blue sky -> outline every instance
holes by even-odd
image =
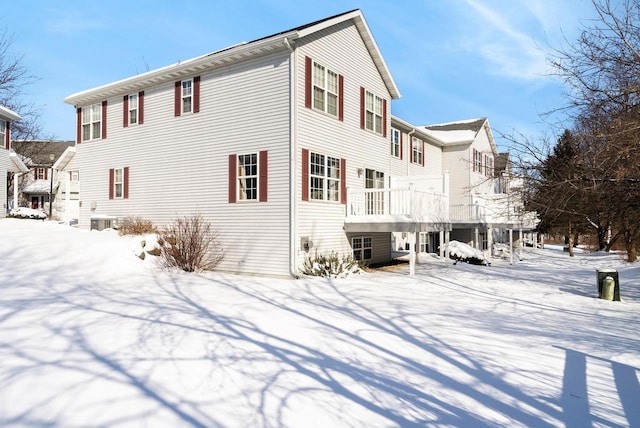
[[[540,114],[563,105],[561,82],[550,76],[546,59],[551,46],[559,47],[564,38],[575,40],[580,22],[594,15],[590,0],[368,0],[356,1],[342,0],[306,2],[302,0],[237,0],[233,1],[197,0],[188,1],[140,0],[78,1],[23,0],[4,3],[0,24],[13,39],[12,50],[23,57],[24,65],[40,79],[28,88],[27,99],[42,107],[42,121],[47,134],[60,139],[74,139],[75,119],[73,108],[62,101],[67,95],[220,49],[244,41],[249,41],[356,8],[361,9],[403,96],[392,104],[392,113],[418,126],[487,116],[497,135],[514,131],[533,137],[555,132],[542,122]]]

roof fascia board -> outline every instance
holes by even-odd
[[[109,97],[126,94],[131,92],[178,79],[178,78],[222,65],[226,65],[240,59],[280,48],[286,49],[285,39],[292,40],[299,37],[297,30],[248,43],[243,43],[218,51],[180,62],[137,75],[73,94],[65,98],[63,102],[76,106],[92,102]]]
[[[16,152],[10,150],[9,157],[13,162],[16,166],[20,172],[25,173],[29,172],[30,170],[20,158]]]
[[[0,107],[0,117],[5,119],[8,120],[17,121],[22,119],[20,115],[13,111],[5,107],[1,106]]]

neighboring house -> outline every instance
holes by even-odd
[[[20,120],[21,118],[18,114],[7,108],[0,106],[0,199],[2,206],[0,213],[0,219],[5,217],[10,206],[10,202],[8,198],[8,188],[13,181],[15,176],[24,173],[28,172],[28,169],[16,153],[12,150],[11,129],[11,122]]]
[[[424,132],[443,143],[442,156],[443,168],[450,172],[450,203],[451,239],[469,243],[481,250],[491,249],[494,242],[505,242],[507,231],[517,229],[520,239],[524,231],[532,230],[537,224],[535,217],[524,213],[524,207],[521,192],[511,191],[513,180],[508,154],[499,154],[494,140],[488,118],[475,119],[427,126],[422,128]]]
[[[20,175],[18,182],[18,192],[17,197],[12,195],[13,199],[17,201],[17,205],[43,210],[54,218],[66,217],[66,207],[60,200],[64,201],[66,190],[64,177],[73,173],[68,171],[63,172],[58,169],[54,165],[68,148],[73,147],[76,142],[70,141],[29,140],[27,141],[13,141],[13,148],[30,170],[29,173]],[[75,200],[78,201],[78,189],[71,189]],[[67,214],[73,215],[73,211]]]
[[[68,96],[64,101],[76,107],[77,143],[60,157],[54,168],[80,174],[79,226],[85,228],[112,226],[125,216],[140,216],[160,226],[174,222],[175,218],[199,213],[217,229],[225,255],[218,269],[236,272],[296,276],[306,257],[333,252],[370,263],[386,262],[392,259],[392,249],[404,239],[410,246],[413,273],[417,236],[427,243],[419,248],[432,250],[450,238],[450,168],[466,168],[444,162],[449,145],[426,128],[419,128],[391,116],[391,101],[401,96],[360,10],[354,10],[260,39],[235,46]]]

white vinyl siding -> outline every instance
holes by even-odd
[[[389,168],[389,139],[380,133],[364,132],[361,127],[361,87],[384,99],[389,99],[390,95],[353,22],[344,22],[305,38],[305,43],[300,45],[295,68],[299,71],[296,88],[298,120],[296,127],[297,143],[297,168],[295,178],[300,182],[302,175],[302,147],[312,153],[319,153],[345,160],[346,186],[355,189],[364,189],[364,177],[358,174],[358,169],[369,168],[388,174]],[[316,203],[311,200],[298,204],[298,225],[295,238],[297,257],[301,262],[306,255],[329,254],[332,250],[343,256],[352,254],[351,241],[343,230],[346,205],[337,203]],[[344,121],[337,121],[333,116],[317,114],[313,109],[305,108],[305,82],[303,74],[306,56],[330,67],[344,76]],[[373,262],[390,260],[390,233],[373,236]],[[313,244],[308,254],[300,248],[300,237],[308,237]],[[301,186],[296,186],[297,200],[302,201]],[[387,111],[391,103],[386,102]],[[391,117],[388,110],[385,117]]]
[[[288,235],[289,229],[289,52],[283,51],[200,74],[201,113],[185,115],[184,120],[174,121],[166,119],[174,116],[175,81],[144,89],[144,125],[128,128],[118,126],[109,129],[109,144],[79,144],[76,148],[77,169],[82,173],[80,227],[89,228],[91,215],[138,216],[151,220],[158,228],[172,222],[177,218],[199,212],[218,233],[225,256],[218,269],[225,271],[285,275],[289,273]],[[258,204],[228,204],[229,153],[243,154],[258,153],[264,150],[269,152],[269,202]],[[130,165],[129,199],[110,199],[104,173],[115,165]],[[123,99],[122,95],[107,101],[117,106],[108,110],[108,123],[122,123]],[[241,129],[254,129],[260,132],[237,132]],[[278,243],[279,250],[274,252],[274,243]],[[256,93],[261,94],[261,100],[256,99]]]

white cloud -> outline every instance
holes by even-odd
[[[535,80],[548,75],[549,69],[546,59],[547,54],[537,42],[534,35],[538,29],[531,26],[531,18],[534,18],[535,25],[540,26],[541,15],[534,15],[528,12],[526,17],[522,15],[523,9],[519,7],[510,10],[491,7],[477,0],[464,0],[478,16],[478,27],[473,29],[473,35],[466,35],[473,38],[474,51],[480,55],[491,64],[488,73],[526,80]]]

